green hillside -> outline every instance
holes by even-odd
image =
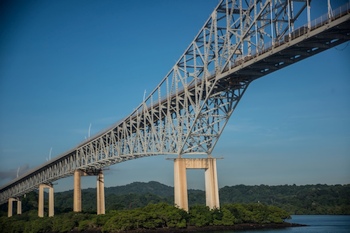
[[[260,202],[265,204],[277,206],[287,211],[292,214],[350,214],[350,185],[324,185],[318,184],[316,185],[304,185],[300,186],[294,185],[288,185],[266,186],[268,185],[250,186],[240,185],[227,187],[227,186],[220,189],[220,195],[221,203],[233,203],[231,202],[243,203]]]

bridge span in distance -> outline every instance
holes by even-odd
[[[43,188],[50,189],[49,216],[53,216],[53,182],[61,178],[74,175],[74,211],[81,212],[81,198],[80,177],[84,175],[97,175],[98,214],[104,214],[104,179],[102,169],[114,164],[142,157],[167,154],[174,156],[175,204],[181,208],[188,210],[187,196],[186,169],[206,169],[206,182],[207,204],[210,208],[218,208],[219,204],[216,169],[216,160],[212,156],[212,152],[232,113],[251,82],[259,78],[345,42],[350,39],[350,8],[349,3],[337,9],[331,9],[321,16],[311,20],[311,1],[287,1],[261,0],[249,5],[240,1],[224,0],[219,3],[192,42],[169,72],[160,83],[140,105],[129,115],[112,127],[85,141],[76,147],[38,167],[0,188],[0,203],[9,202],[9,216],[12,216],[12,201],[18,201],[17,213],[21,213],[20,207],[21,197],[26,193],[39,188],[39,216],[43,216]],[[184,158],[183,155],[206,155],[203,159]],[[303,17],[307,19],[304,23],[296,22]]]

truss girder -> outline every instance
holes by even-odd
[[[69,151],[0,188],[0,203],[6,202],[9,197],[18,197],[36,188],[43,183],[50,183],[56,180],[73,174],[74,170],[94,171],[110,165],[145,156],[162,155],[205,154],[210,156],[227,122],[251,81],[344,42],[350,40],[350,18],[349,5],[333,12],[333,18],[319,18],[302,25],[296,26],[296,20],[306,14],[305,9],[310,5],[310,0],[222,0],[215,9],[197,35],[176,63],[160,83],[140,105],[128,116],[109,129],[85,141],[75,148]]]

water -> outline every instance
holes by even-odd
[[[309,226],[299,228],[299,227],[291,229],[284,231],[279,232],[286,232],[299,233],[303,232],[308,233],[350,233],[350,215],[294,215],[289,222],[305,224]],[[271,232],[277,233],[277,231],[273,231]]]
[[[236,232],[245,233],[304,233],[350,233],[350,215],[293,215],[291,219],[287,221],[289,222],[302,224],[309,225],[302,227],[294,227],[282,229],[276,229],[266,230],[268,229],[260,230],[236,231],[221,231],[221,233],[238,233]],[[200,232],[203,233],[210,233],[208,232]],[[220,233],[218,232],[210,232],[213,233]]]

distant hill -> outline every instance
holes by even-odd
[[[174,195],[174,188],[160,183],[155,181],[151,181],[146,183],[144,182],[133,182],[133,183],[121,186],[105,188],[105,194],[108,195],[108,194],[123,195],[132,193],[137,194],[153,194],[159,196],[166,197],[170,197]]]
[[[300,186],[294,185],[278,185],[274,186],[262,185],[249,186],[245,185],[226,186],[220,189],[220,203],[254,203],[258,202],[270,205],[274,205],[286,210],[292,214],[350,214],[350,184],[344,185],[304,185]],[[145,206],[150,203],[166,202],[173,205],[174,199],[174,188],[155,181],[145,182],[135,182],[127,185],[105,188],[106,206],[106,210],[113,210],[128,209]],[[73,201],[73,190],[55,193],[55,209],[56,213],[72,211]],[[96,188],[90,188],[82,190],[83,210],[87,212],[96,212]],[[188,191],[189,197],[189,205],[201,204],[205,204],[205,192],[201,190],[194,190],[192,189]],[[32,192],[24,199],[22,204],[24,210],[37,209],[37,192]],[[7,211],[7,205],[2,205],[0,210]]]
[[[227,203],[250,203],[259,202],[280,207],[288,211],[293,214],[350,214],[350,185],[324,185],[318,184],[316,185],[278,185],[274,186],[260,185],[249,186],[245,185],[225,186],[219,190],[220,201],[222,204]],[[166,202],[172,205],[174,198],[174,188],[155,181],[145,183],[143,182],[135,182],[127,185],[105,188],[106,202],[106,209],[126,209],[144,206],[150,203]],[[89,211],[95,211],[96,189],[90,188],[83,191],[83,209]],[[205,204],[205,192],[201,190],[196,190],[188,189],[189,201],[189,205],[201,204]],[[64,195],[64,203],[61,205],[71,208],[73,194],[71,190],[68,195]],[[55,194],[57,200],[56,203],[59,203],[60,193]]]
[[[295,185],[279,185],[273,186],[263,185],[247,186],[245,185],[227,186],[220,189],[220,197],[221,203],[230,203],[235,202],[242,203],[259,202],[280,207],[288,211],[292,214],[350,214],[350,184],[344,185],[325,185],[318,184],[314,185],[303,185],[299,186]]]
[[[151,181],[149,182],[135,182],[125,185],[105,188],[106,209],[126,209],[146,206],[148,203],[154,203],[165,202],[172,205],[174,201],[174,188],[155,181]],[[68,191],[55,193],[55,206],[60,207],[56,209],[60,212],[65,212],[72,209],[73,203],[73,189]],[[96,212],[96,188],[82,189],[83,210],[90,212]],[[199,204],[205,204],[205,192],[201,190],[188,189],[189,199],[189,205]]]

